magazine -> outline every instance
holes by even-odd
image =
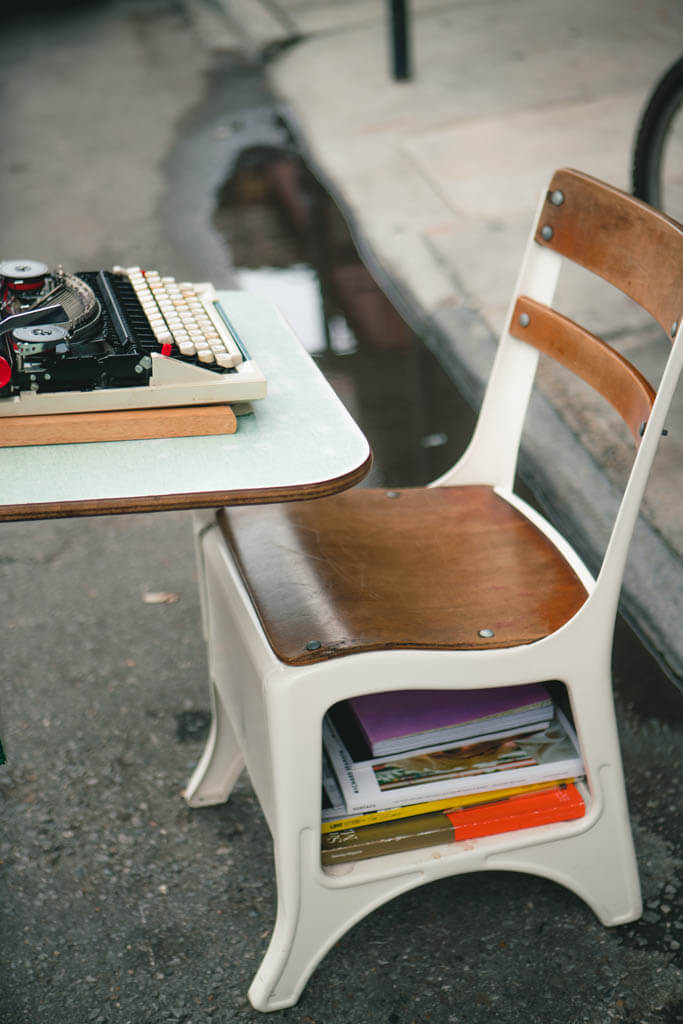
[[[477,737],[473,743],[455,745],[422,754],[416,752],[369,763],[358,763],[354,761],[328,714],[323,721],[323,742],[349,814],[361,813],[472,793],[489,791],[541,782],[552,782],[585,774],[574,733],[562,711],[556,707],[554,719],[542,730],[522,736],[496,737]]]
[[[553,704],[547,689],[540,682],[523,685],[464,690],[410,690],[370,693],[346,701],[355,719],[372,757],[384,757],[408,750],[461,742],[474,736],[503,730],[518,729],[530,723],[539,729],[553,718]]]
[[[543,708],[538,713],[539,717],[517,724],[506,716],[499,720],[482,722],[472,736],[450,741],[446,743],[430,744],[417,748],[408,747],[397,751],[392,757],[408,754],[412,757],[462,745],[467,742],[477,740],[490,740],[537,732],[545,728],[553,718],[554,706],[551,702],[549,715]],[[343,740],[344,745],[354,763],[358,766],[385,763],[389,755],[373,756],[356,718],[347,702],[341,702],[329,709],[328,716],[332,725]]]

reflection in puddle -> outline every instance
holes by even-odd
[[[360,260],[343,217],[333,201],[295,155],[270,147],[254,147],[241,153],[232,176],[222,190],[215,219],[230,248],[237,284],[276,303],[369,439],[376,461],[367,482],[376,485],[408,486],[426,483],[454,463],[470,436],[474,417],[439,364],[400,316]]]
[[[275,304],[292,327],[305,348],[312,354],[319,354],[330,348],[334,353],[347,354],[357,349],[357,341],[344,316],[325,317],[320,292],[320,284],[317,273],[311,265],[297,264],[287,268],[262,267],[257,269],[235,268],[235,278],[239,287],[267,298]]]

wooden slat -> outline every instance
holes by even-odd
[[[619,190],[576,171],[563,168],[554,174],[539,221],[535,241],[560,253],[604,278],[632,298],[653,316],[670,336],[674,324],[680,321],[683,310],[683,227],[663,214]],[[560,204],[552,201],[562,195]]]
[[[603,395],[621,415],[636,441],[640,440],[643,425],[647,423],[656,393],[640,372],[624,357],[599,338],[556,311],[523,295],[517,299],[509,328],[511,335],[532,345],[566,367]],[[529,321],[523,326],[526,317]]]
[[[246,509],[226,508],[219,513],[219,522],[249,590],[270,643],[279,658],[289,664],[303,664],[357,652],[397,648],[478,649],[531,643],[559,628],[579,609],[587,597],[583,585],[546,537],[488,486],[412,488],[397,492],[360,488],[320,501]],[[493,629],[493,638],[479,636],[482,629]]]
[[[47,415],[9,416],[0,418],[0,447],[10,447],[51,444],[65,444],[225,434],[234,434],[237,428],[236,417],[231,407],[223,404],[186,407],[142,409]]]

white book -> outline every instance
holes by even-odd
[[[471,793],[482,792],[582,776],[584,771],[575,733],[559,707],[552,721],[539,732],[502,738],[499,734],[478,737],[475,742],[454,745],[426,753],[416,753],[363,762],[354,761],[329,716],[323,720],[323,744],[338,781],[348,813],[361,813],[397,807]]]

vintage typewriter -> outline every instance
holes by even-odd
[[[266,381],[249,354],[210,284],[192,284],[136,267],[72,273],[31,260],[0,261],[0,416],[75,412],[251,401],[265,396]]]

